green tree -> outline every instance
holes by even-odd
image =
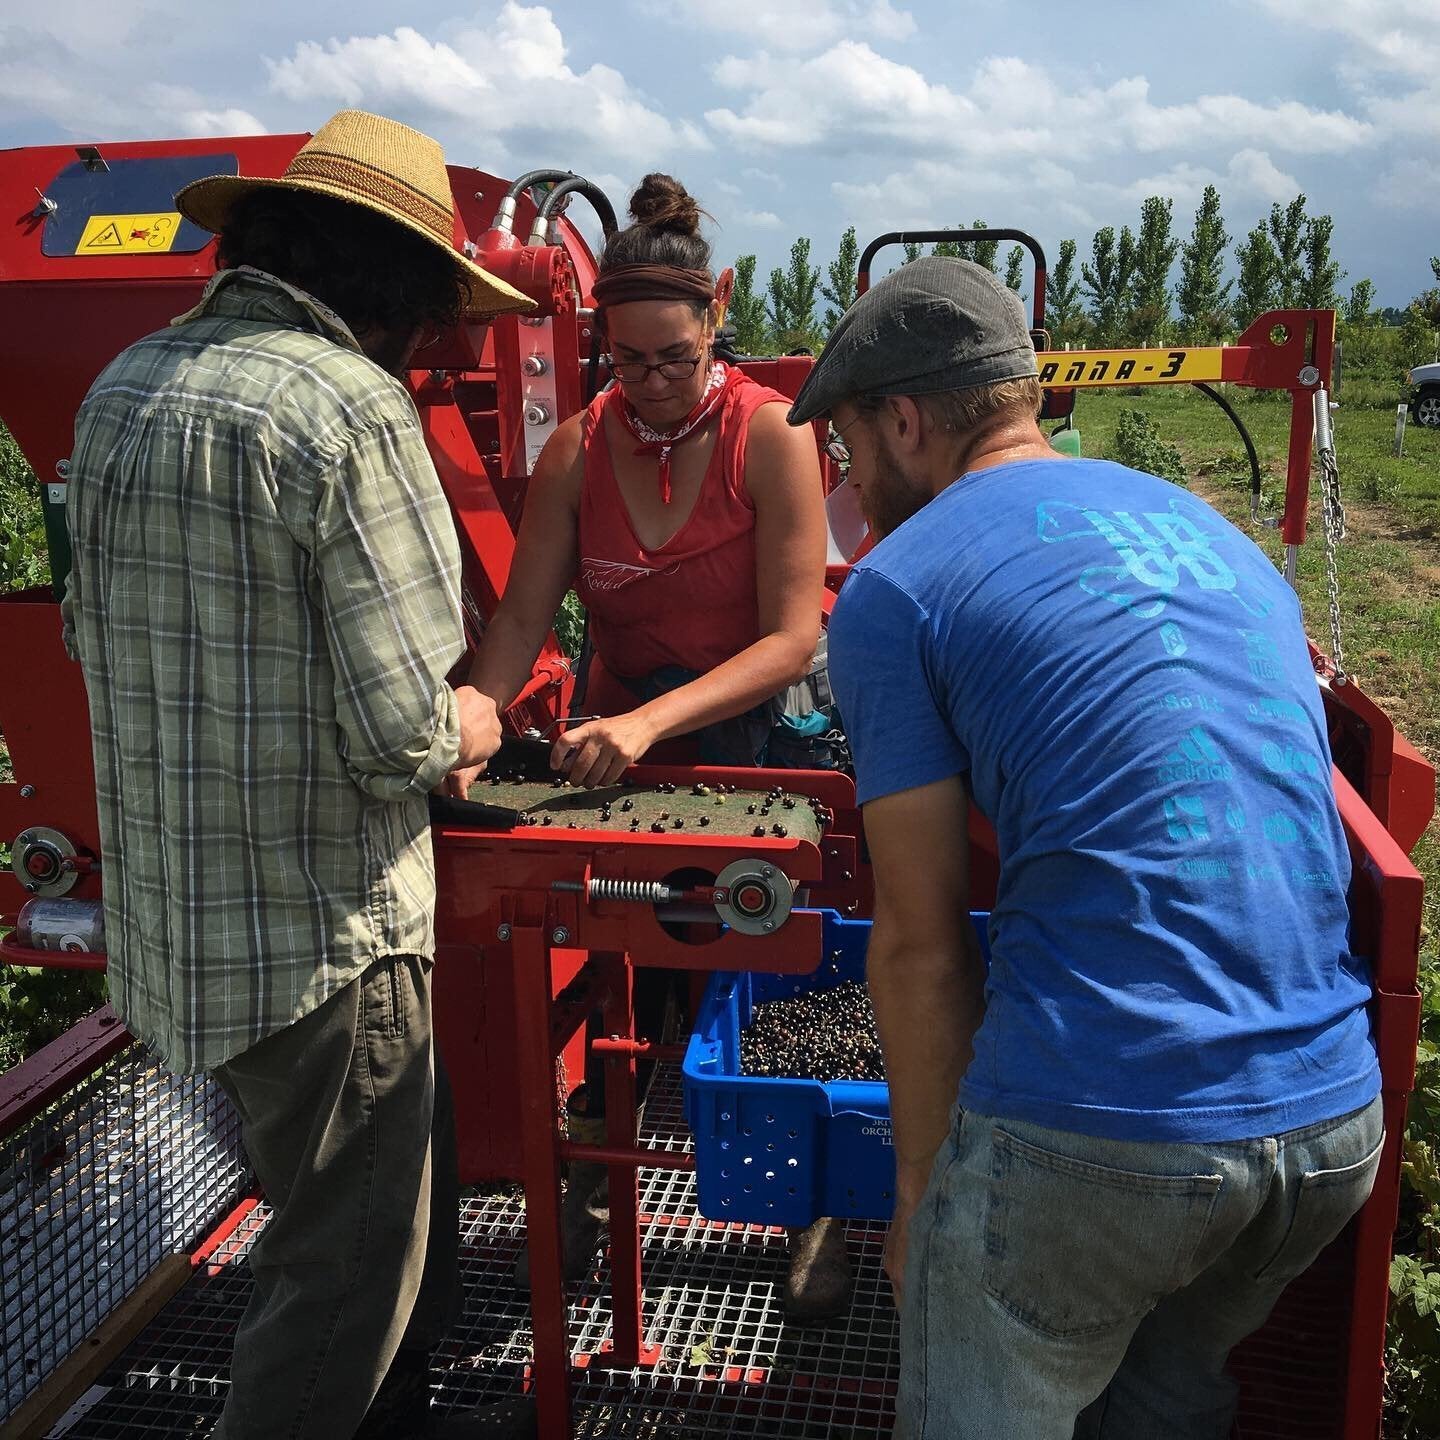
[[[1131,338],[1147,346],[1162,343],[1169,333],[1171,316],[1171,297],[1168,282],[1170,271],[1180,247],[1180,241],[1172,235],[1173,203],[1170,199],[1156,196],[1146,198],[1142,204],[1140,229],[1136,242],[1129,325]]]
[[[754,286],[757,257],[751,254],[738,257],[735,263],[736,281],[727,313],[727,322],[734,327],[736,348],[742,354],[762,354],[768,352],[770,339],[764,297],[755,293]]]
[[[1273,203],[1269,219],[1269,236],[1275,257],[1275,303],[1284,309],[1298,306],[1303,276],[1301,261],[1304,248],[1306,196],[1301,192],[1283,210],[1278,202]]]
[[[979,240],[964,242],[954,242],[961,258],[966,258],[996,273],[996,258],[1000,242],[993,240]],[[989,227],[985,219],[975,219],[969,228],[973,230],[983,230]]]
[[[931,252],[933,256],[945,258],[965,258],[963,247],[959,242],[950,240],[942,240],[934,244]]]
[[[1089,303],[1089,312],[1096,342],[1103,346],[1114,345],[1121,340],[1128,315],[1135,258],[1135,239],[1127,226],[1123,228],[1118,243],[1113,226],[1105,226],[1098,230],[1092,241],[1092,263],[1082,264],[1082,289]]]
[[[1223,278],[1226,251],[1232,238],[1226,231],[1221,213],[1219,191],[1211,184],[1206,189],[1195,215],[1192,233],[1181,254],[1181,275],[1176,297],[1183,336],[1190,343],[1215,343],[1227,332],[1230,316],[1229,297],[1233,282]]]
[[[785,352],[800,348],[816,349],[821,342],[817,327],[816,300],[821,272],[810,263],[811,242],[808,237],[801,237],[792,243],[788,268],[772,270],[768,286],[768,312],[779,350]]]
[[[1344,347],[1343,351],[1346,367],[1368,365],[1378,358],[1381,334],[1380,317],[1373,307],[1374,285],[1368,278],[1356,281],[1343,305],[1339,319],[1338,332]]]
[[[1437,359],[1437,328],[1433,318],[1417,299],[1408,309],[1401,327],[1400,352],[1404,365],[1408,368],[1418,365],[1432,363]]]
[[[1007,252],[1005,275],[1004,279],[1007,286],[1018,294],[1021,290],[1023,282],[1023,265],[1025,254],[1023,247],[1016,245]]]
[[[1339,305],[1338,286],[1345,273],[1331,255],[1331,240],[1333,232],[1333,218],[1328,215],[1307,218],[1303,237],[1303,268],[1297,297],[1300,307],[1314,309],[1337,309]]]
[[[924,248],[921,244],[913,242],[903,242],[903,257],[902,264],[908,264],[921,257]]]
[[[826,337],[856,299],[856,294],[859,250],[855,226],[846,229],[841,239],[836,259],[828,265],[828,284],[821,283],[821,293],[828,304],[824,319],[824,330]]]
[[[1081,337],[1083,326],[1083,311],[1080,301],[1080,287],[1075,270],[1077,246],[1073,239],[1065,239],[1060,244],[1057,263],[1052,274],[1048,277],[1046,291],[1046,327],[1050,332],[1052,344],[1058,347],[1068,343],[1076,343]]]
[[[1278,300],[1278,257],[1268,229],[1262,220],[1236,249],[1239,273],[1235,312],[1236,323],[1242,329],[1248,326],[1258,315],[1276,307]]]
[[[1372,281],[1367,278],[1356,281],[1343,305],[1342,320],[1345,324],[1361,327],[1375,323],[1378,318],[1373,308],[1374,286]]]
[[[1432,257],[1429,262],[1436,285],[1423,291],[1417,296],[1408,309],[1418,311],[1432,330],[1440,328],[1440,257]],[[1401,323],[1406,323],[1403,316]]]

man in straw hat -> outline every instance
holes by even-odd
[[[828,414],[879,542],[848,578],[831,618],[831,677],[852,745],[877,891],[867,968],[890,1082],[898,1186],[885,1260],[902,1309],[897,1435],[913,1440],[1228,1437],[1236,1399],[1226,1357],[1366,1199],[1377,1168],[1382,1129],[1377,1059],[1365,1011],[1370,985],[1347,945],[1349,857],[1334,801],[1326,727],[1296,599],[1262,551],[1209,507],[1161,479],[1111,463],[1058,457],[1035,422],[1040,399],[1035,356],[1018,299],[988,269],[957,259],[922,258],[878,282],[840,321],[789,414],[795,424]],[[1001,864],[985,966],[968,915],[968,811],[972,800],[995,823]]]
[[[66,625],[89,689],[105,875],[112,1003],[129,1028],[178,1072],[210,1071],[239,1110],[246,1147],[274,1213],[251,1259],[256,1291],[237,1334],[230,1392],[216,1433],[228,1439],[431,1434],[427,1356],[456,1309],[457,1193],[452,1112],[431,1039],[434,878],[425,796],[455,767],[484,762],[500,743],[494,705],[444,678],[463,650],[454,526],[401,374],[416,348],[459,317],[530,308],[530,302],[456,251],[454,203],[439,145],[384,118],[346,110],[324,125],[278,180],[220,175],[187,185],[175,199],[180,212],[219,235],[219,269],[196,308],[123,352],[98,378],[78,415],[68,502],[74,557]]]

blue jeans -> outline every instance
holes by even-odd
[[[1225,1440],[1233,1419],[1237,1390],[1224,1371],[1230,1348],[1263,1324],[1280,1293],[1342,1229],[1371,1192],[1384,1137],[1379,1098],[1357,1112],[1275,1137],[1210,1145],[1113,1141],[970,1113],[961,1114],[937,1157],[926,1194],[911,1224],[904,1292],[896,1436],[908,1440]]]

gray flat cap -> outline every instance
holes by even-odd
[[[906,264],[879,281],[853,304],[838,323],[789,412],[789,424],[798,425],[830,413],[839,402],[856,395],[918,395],[973,387],[1038,374],[1036,359],[1021,299],[987,268],[957,258],[925,257]]]

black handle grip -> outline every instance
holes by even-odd
[[[508,831],[518,827],[522,813],[519,809],[432,794],[428,797],[431,823],[492,831]]]

